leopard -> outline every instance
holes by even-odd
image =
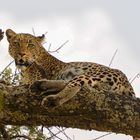
[[[33,83],[37,80],[45,79],[50,80],[63,80],[67,82],[67,85],[61,91],[54,95],[49,95],[44,98],[41,105],[48,104],[48,101],[57,100],[57,103],[52,105],[55,106],[60,106],[67,102],[71,99],[84,87],[89,88],[87,89],[92,90],[97,86],[98,86],[104,89],[101,90],[106,90],[105,88],[108,87],[107,90],[112,93],[134,97],[135,97],[135,93],[132,86],[127,77],[121,70],[116,69],[100,64],[92,62],[77,62],[79,61],[71,62],[65,62],[58,59],[48,52],[42,45],[45,38],[45,36],[44,35],[40,36],[35,36],[28,33],[17,33],[11,29],[7,29],[6,32],[7,39],[9,43],[9,53],[14,60],[15,60],[15,64],[17,68],[21,71],[21,81],[25,84],[31,84]],[[136,138],[135,140],[140,140]]]

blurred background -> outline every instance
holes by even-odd
[[[109,66],[109,65],[114,54],[117,52],[111,64],[111,67],[119,69],[123,71],[132,82],[132,84],[137,95],[140,97],[140,85],[139,87],[140,79],[140,62],[139,64],[140,56],[140,40],[139,42],[140,34],[140,0],[75,0],[69,0],[71,1],[61,0],[58,1],[54,0],[29,0],[20,1],[18,0],[13,0],[11,1],[5,0],[0,2],[0,29],[5,30],[10,28],[19,33],[22,32],[40,35],[47,32],[46,37],[46,42],[44,46],[47,50],[51,44],[50,50],[53,51],[60,47],[65,41],[69,40],[69,42],[62,47],[59,51],[51,54],[65,62],[76,61],[87,61],[99,63]],[[95,131],[88,131],[73,129],[67,129],[66,132],[69,136],[75,140],[92,140],[106,133],[99,132]],[[5,36],[4,38],[0,43],[0,71],[2,71],[12,60],[8,53],[8,43]],[[128,136],[124,135],[117,134],[112,134],[107,136],[100,139],[101,140],[131,140],[132,138]],[[135,78],[133,81],[134,76]]]

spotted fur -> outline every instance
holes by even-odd
[[[69,85],[77,85],[81,87],[86,86],[92,89],[97,84],[104,83],[109,86],[110,86],[110,91],[115,92],[113,93],[123,94],[131,96],[134,96],[134,92],[132,87],[124,73],[123,73],[119,70],[110,68],[96,63],[86,62],[74,62],[66,63],[59,60],[47,52],[41,44],[44,38],[44,36],[35,37],[35,36],[28,34],[21,33],[19,34],[16,33],[10,29],[9,28],[6,32],[7,38],[9,42],[9,53],[15,60],[16,67],[20,69],[22,74],[24,83],[32,83],[37,80],[44,78],[48,79],[49,80],[65,80],[69,82],[68,86]]]

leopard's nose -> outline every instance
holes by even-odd
[[[21,59],[20,58],[19,63],[24,63],[23,59]]]

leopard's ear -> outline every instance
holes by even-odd
[[[7,39],[9,42],[11,38],[17,34],[12,30],[11,29],[7,29],[6,32]]]
[[[37,36],[36,39],[37,39],[39,43],[43,43],[43,42],[45,39],[45,34],[42,34],[42,36]]]

